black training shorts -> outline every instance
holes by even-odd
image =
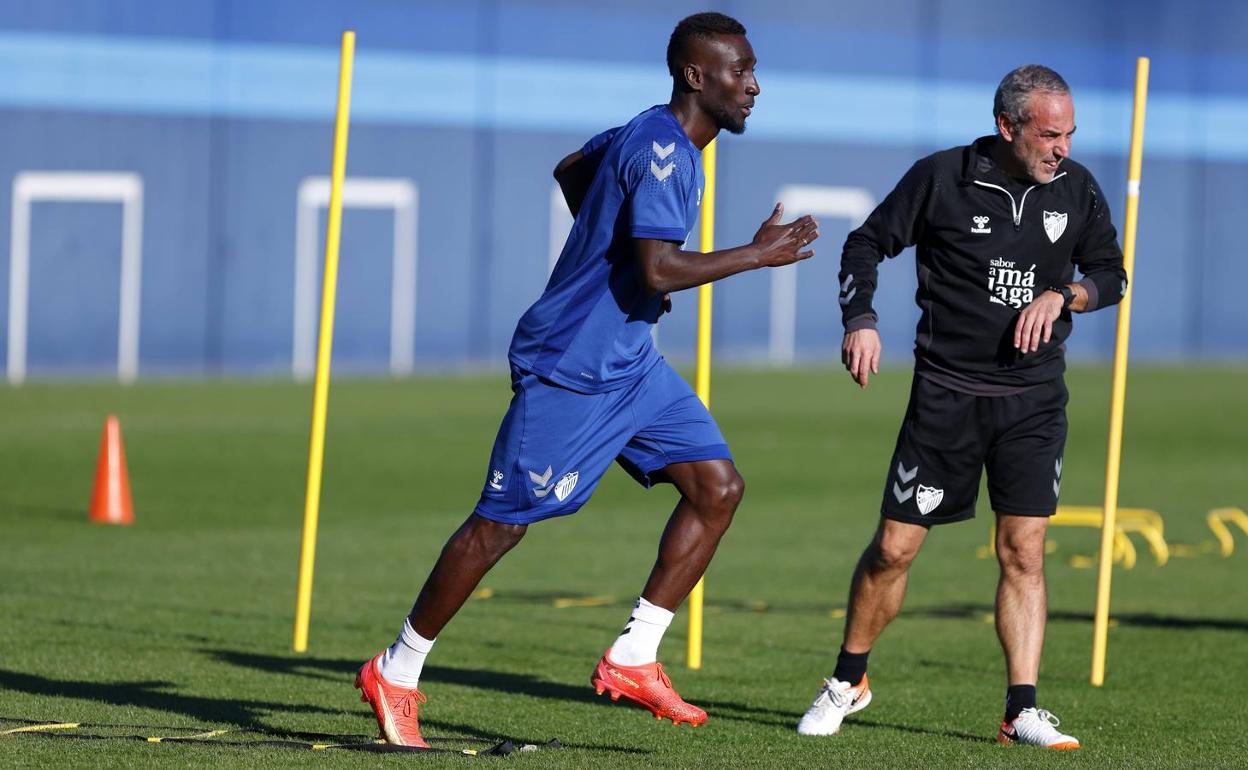
[[[885,485],[881,513],[886,518],[918,524],[936,524],[964,520],[974,516],[982,469],[987,468],[990,502],[995,513],[1050,516],[1055,512],[1060,486],[1064,445],[1067,433],[1065,407],[1069,396],[1061,377],[1014,395],[978,396],[949,389],[916,375]]]

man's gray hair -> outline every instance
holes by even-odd
[[[1045,92],[1061,94],[1070,94],[1070,89],[1067,83],[1057,72],[1043,65],[1024,65],[1011,71],[1001,80],[994,97],[993,112],[994,126],[998,116],[1004,113],[1012,126],[1027,124],[1031,117],[1026,108],[1029,95],[1035,92]]]

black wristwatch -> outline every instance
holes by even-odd
[[[1063,299],[1062,310],[1069,309],[1074,300],[1075,295],[1072,289],[1067,285],[1051,285],[1045,288],[1048,291],[1052,291],[1060,294]]]

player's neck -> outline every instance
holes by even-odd
[[[674,93],[668,107],[690,140],[699,150],[703,149],[717,136],[719,129],[714,120],[687,95]]]

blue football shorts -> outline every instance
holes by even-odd
[[[645,487],[667,480],[657,472],[671,464],[707,460],[733,460],[715,420],[685,381],[663,360],[636,381],[622,388],[596,395],[574,392],[531,374],[513,371],[513,399],[501,425],[492,452],[484,488],[474,513],[507,524],[526,524],[575,512],[587,501],[613,460]]]

